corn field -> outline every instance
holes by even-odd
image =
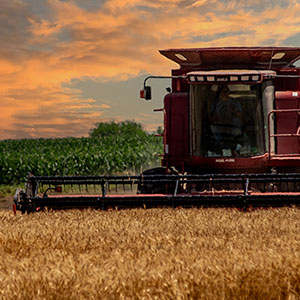
[[[8,140],[0,141],[0,184],[9,184],[24,183],[29,172],[35,175],[94,175],[115,174],[129,172],[134,174],[154,166],[158,166],[160,159],[158,155],[162,152],[162,142],[161,138],[148,134],[141,129],[138,124],[131,122],[124,122],[119,124],[111,123],[100,126],[90,133],[90,137],[86,138],[27,139],[19,140]]]
[[[300,299],[300,210],[296,208],[283,208],[279,209],[264,209],[247,212],[242,212],[235,209],[155,209],[111,210],[107,211],[87,210],[54,211],[25,215],[18,214],[14,216],[10,211],[0,211],[0,299],[242,299]]]

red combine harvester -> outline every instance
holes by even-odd
[[[282,47],[230,47],[224,48],[169,49],[160,51],[161,54],[179,64],[181,68],[172,70],[171,76],[150,76],[145,79],[141,97],[147,100],[151,100],[151,88],[147,84],[147,80],[155,78],[172,78],[172,88],[164,99],[164,108],[158,110],[164,112],[164,152],[161,163],[162,167],[148,170],[137,176],[106,176],[72,177],[60,176],[51,177],[29,176],[25,190],[18,189],[15,195],[15,209],[30,212],[44,207],[55,208],[94,207],[105,209],[109,207],[135,207],[180,206],[184,207],[203,206],[239,207],[246,209],[250,206],[280,206],[300,204],[300,68],[294,66],[295,62],[300,59],[300,48]],[[78,188],[76,193],[58,194],[62,187],[74,185],[100,187],[100,193],[78,194]],[[110,188],[119,186],[123,186],[122,193],[111,193]],[[48,190],[55,190],[49,195]]]

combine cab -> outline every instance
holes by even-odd
[[[300,106],[300,69],[293,65],[300,57],[300,48],[276,47],[261,47],[259,48],[217,48],[173,49],[160,51],[161,54],[179,64],[181,68],[173,70],[171,76],[150,76],[145,79],[141,97],[147,100],[151,100],[151,87],[146,84],[149,78],[172,78],[172,90],[164,97],[164,106],[161,110],[164,114],[164,151],[161,163],[162,167],[145,171],[140,176],[57,177],[29,176],[25,190],[18,189],[15,195],[15,208],[24,212],[34,211],[45,207],[54,208],[97,207],[103,209],[110,207],[205,206],[234,206],[246,209],[250,206],[278,206],[300,204],[300,124],[299,120]],[[62,189],[66,192],[63,194],[57,193]],[[85,186],[85,193],[80,191]]]

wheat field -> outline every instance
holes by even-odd
[[[45,212],[26,215],[14,215],[9,211],[0,211],[0,299],[300,299],[300,210],[296,208],[266,209],[243,212],[233,209],[173,209],[137,209],[116,211],[80,210]]]

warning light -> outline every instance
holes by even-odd
[[[61,193],[62,191],[62,187],[60,186],[56,186],[55,188],[55,192]]]
[[[140,90],[140,98],[144,99],[145,97],[145,91],[144,90]]]

